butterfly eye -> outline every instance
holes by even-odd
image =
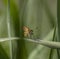
[[[33,33],[33,30],[30,30],[30,35],[34,34]]]

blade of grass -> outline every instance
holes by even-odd
[[[26,57],[26,54],[27,52],[26,52],[25,43],[23,39],[23,31],[22,31],[22,26],[23,26],[23,19],[21,19],[22,17],[20,18],[19,16],[22,16],[18,14],[21,12],[21,9],[20,9],[20,12],[19,11],[15,3],[14,3],[14,0],[10,0],[10,14],[12,19],[11,21],[13,21],[13,24],[14,24],[14,29],[15,29],[15,36],[20,37],[21,38],[21,40],[19,39],[19,40],[17,40],[17,55],[16,55],[16,59],[26,59],[27,57]],[[21,2],[20,3],[21,3]],[[21,7],[20,8],[21,8]]]

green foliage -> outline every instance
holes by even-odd
[[[58,15],[58,19],[57,18],[57,5],[56,7],[57,3],[57,0],[56,1],[46,0],[47,1],[41,0],[2,0],[0,1],[2,4],[2,8],[0,8],[1,9],[0,12],[0,17],[1,15],[0,20],[0,59],[59,59],[60,57],[60,49],[59,51],[60,47],[59,38],[60,33],[59,28],[60,27],[59,22],[59,13]],[[32,36],[34,37],[27,38],[29,37],[25,38],[24,39],[23,26],[26,26],[33,30],[33,34]],[[57,20],[58,21],[58,25],[57,22]]]

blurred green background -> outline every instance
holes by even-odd
[[[33,30],[32,40],[39,41],[41,40],[50,41],[48,42],[53,41],[51,42],[56,41],[57,43],[57,41],[59,42],[58,28],[57,9],[57,0],[0,0],[0,40],[1,38],[0,43],[0,59],[59,59],[60,57],[60,52],[58,48],[56,46],[55,50],[52,46],[53,45],[49,45],[52,47],[46,46],[45,46],[35,43],[36,42],[27,41],[28,38],[28,41],[31,37],[29,39],[28,37],[24,39],[23,34],[23,26],[26,26]]]

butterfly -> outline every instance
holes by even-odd
[[[32,30],[28,27],[27,26],[23,26],[24,37],[31,37],[32,34],[33,36],[33,30]]]

